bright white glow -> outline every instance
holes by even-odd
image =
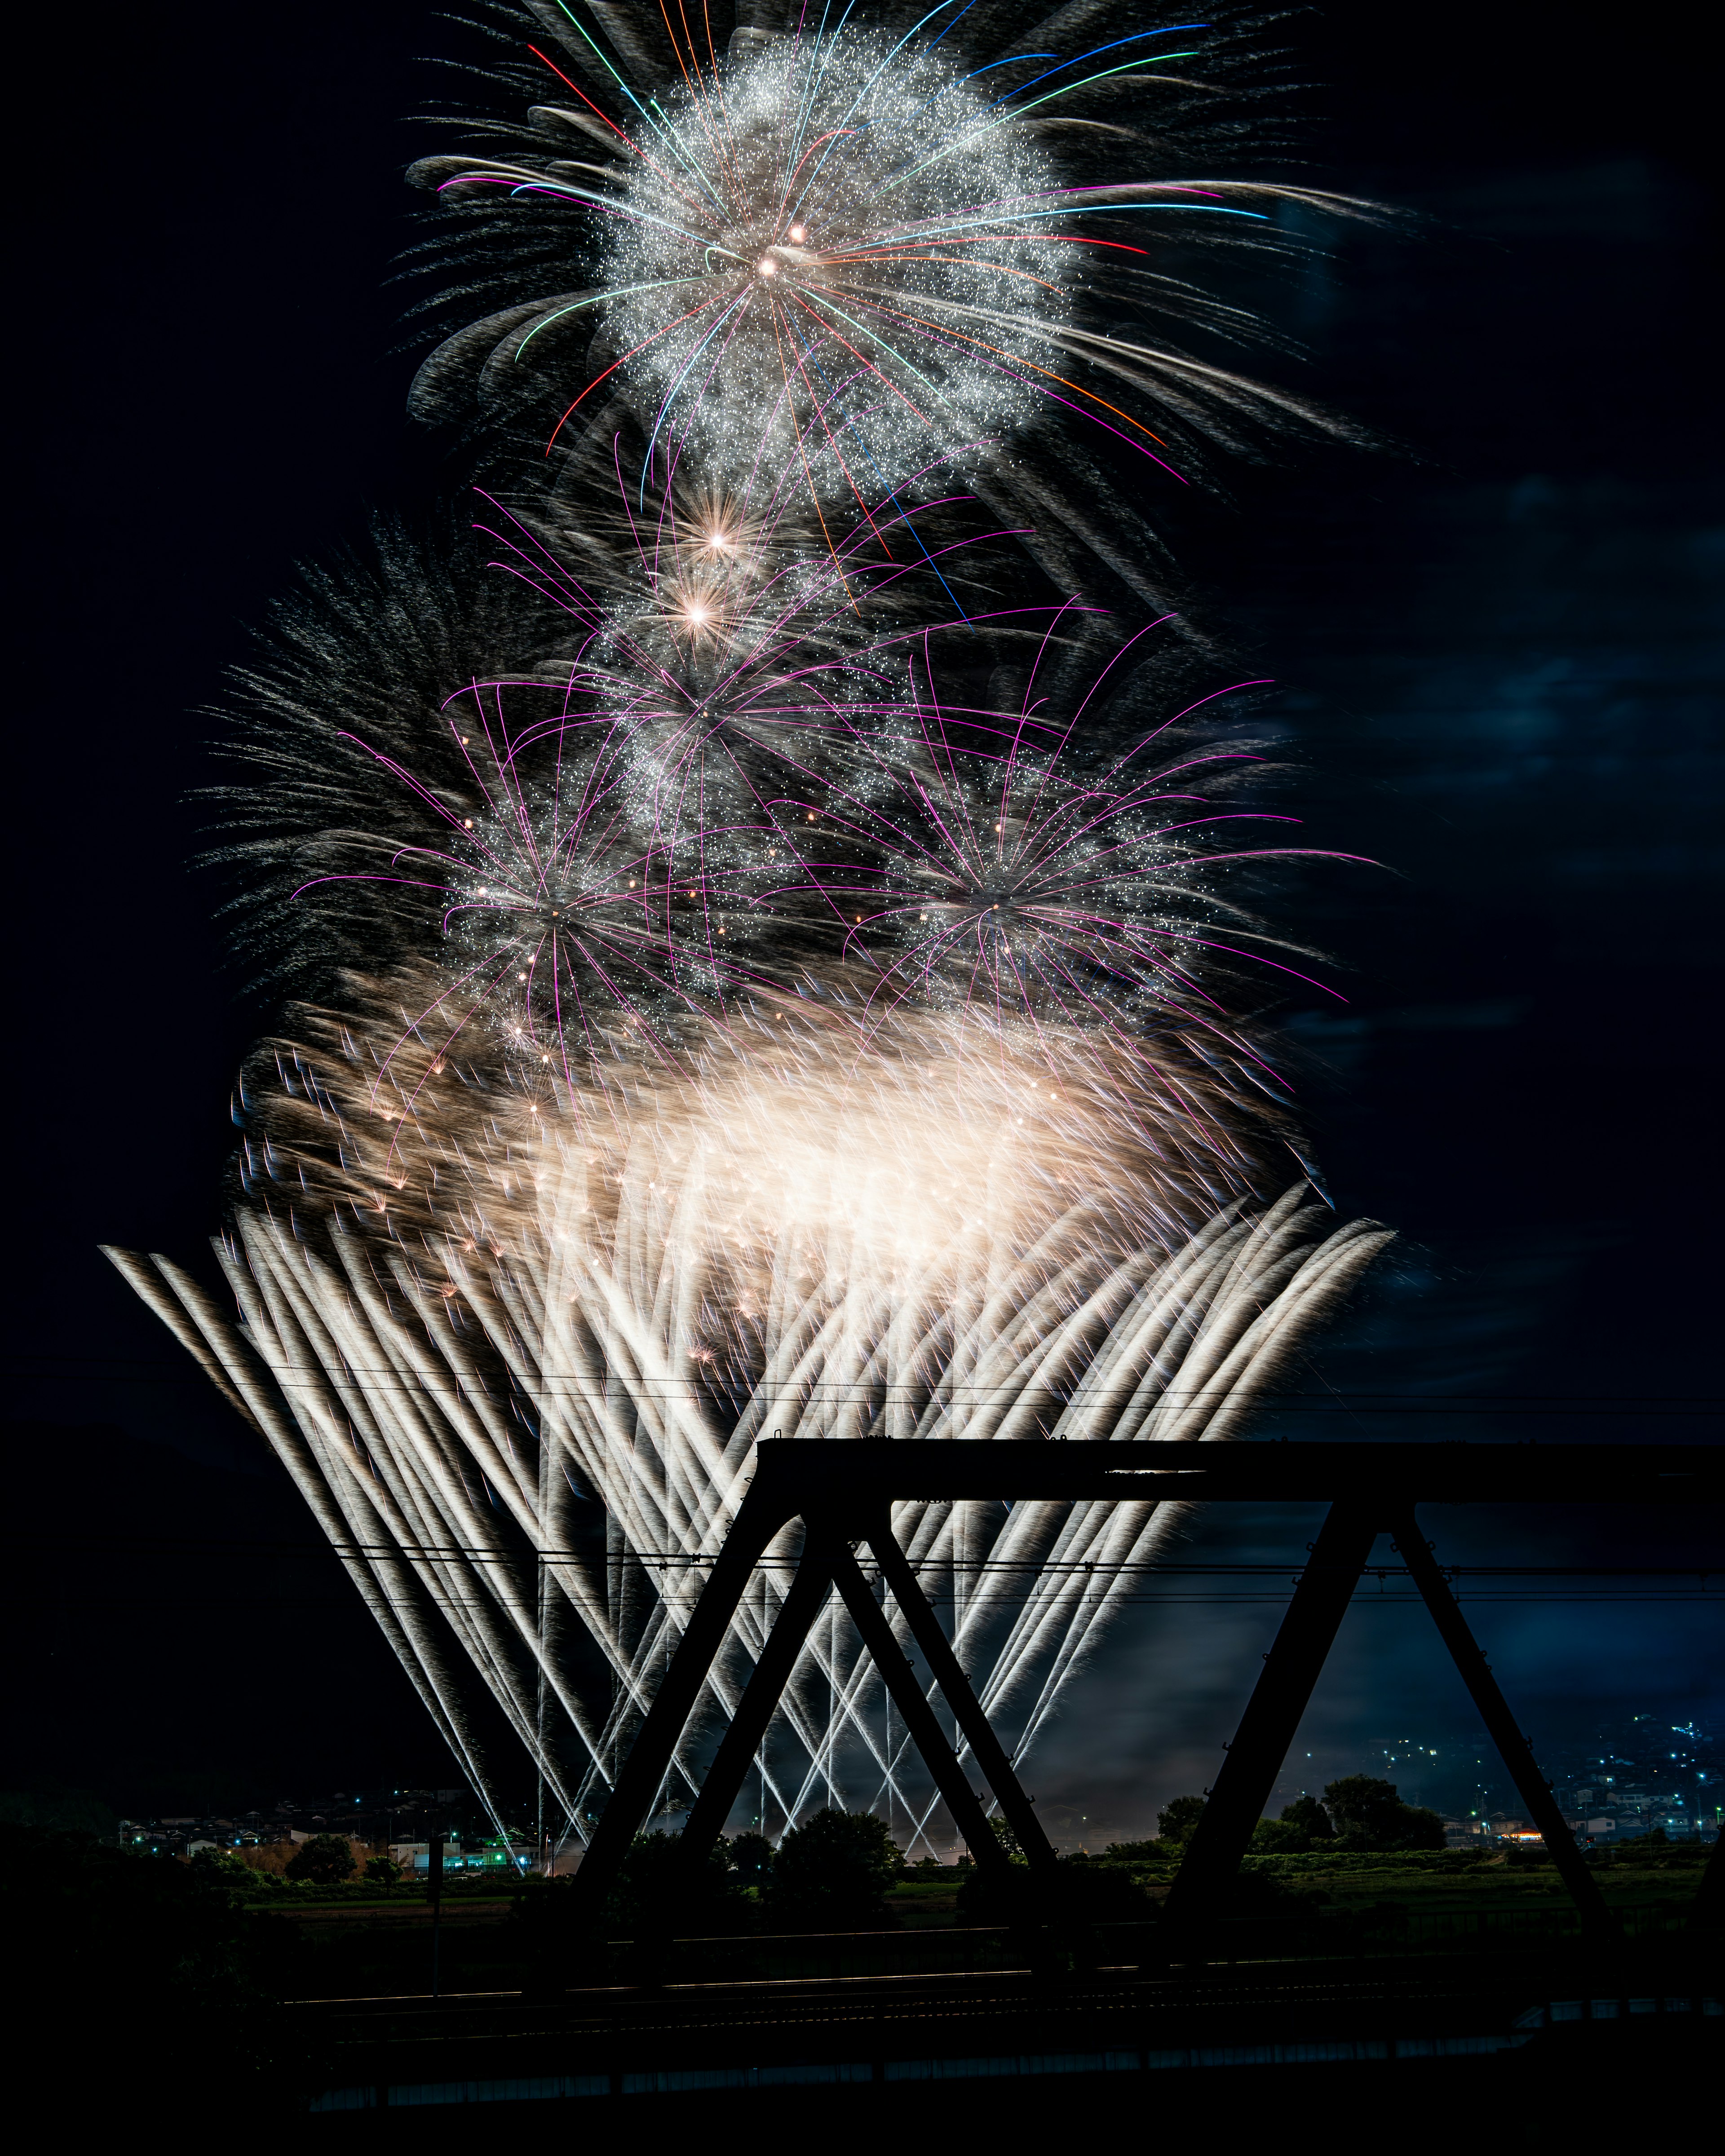
[[[773,1069],[714,1035],[691,1075],[645,1059],[607,1081],[629,1114],[419,1085],[430,1051],[397,1045],[389,1081],[417,1105],[399,1133],[360,1116],[377,1058],[326,1045],[318,1074],[340,1127],[340,1183],[301,1182],[291,1142],[275,1140],[294,1208],[242,1207],[222,1260],[249,1319],[244,1339],[163,1260],[146,1291],[159,1306],[165,1281],[337,1540],[400,1553],[363,1572],[362,1588],[449,1739],[485,1787],[445,1671],[449,1636],[491,1691],[581,1840],[694,1603],[747,1485],[757,1438],[1149,1440],[1230,1437],[1291,1349],[1388,1238],[1366,1223],[1341,1227],[1296,1188],[1257,1217],[1229,1206],[1188,1236],[1166,1218],[1155,1165],[1097,1091],[1002,1123],[1050,1051],[1045,1033],[972,1060],[941,1046],[945,1022],[917,1022],[859,1076],[853,1036],[829,1024],[780,1038]],[[1174,1520],[1168,1507],[1121,1502],[899,1505],[893,1522],[928,1592],[953,1609],[957,1645],[987,1709],[1023,1753]],[[847,1625],[836,1618],[810,1635],[761,1770],[776,1825],[834,1802],[892,1801],[926,1822],[935,1804],[900,1727],[888,1743],[880,1683]],[[639,1558],[626,1606],[571,1553],[560,1491],[589,1492]],[[790,1577],[769,1552],[711,1682],[713,1711],[732,1712]],[[579,1623],[611,1670],[608,1709],[579,1695],[512,1568],[525,1545],[564,1628]],[[535,1402],[536,1430],[491,1408],[507,1371]],[[927,1199],[942,1187],[975,1193],[963,1216]],[[281,1389],[259,1395],[259,1356]],[[693,1754],[673,1774],[699,1782]]]

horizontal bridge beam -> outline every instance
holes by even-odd
[[[1529,1502],[1704,1503],[1725,1498],[1725,1448],[1714,1445],[1260,1442],[1217,1443],[914,1442],[792,1440],[760,1442],[747,1501],[751,1512],[783,1522],[813,1507],[844,1512],[896,1501],[1107,1499],[1183,1502],[1243,1501],[1328,1502],[1368,1497],[1379,1511],[1424,1503]]]

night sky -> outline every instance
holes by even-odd
[[[1348,1002],[1309,994],[1287,1009],[1289,1055],[1337,1208],[1394,1224],[1402,1240],[1259,1435],[1716,1441],[1720,913],[1717,213],[1699,56],[1604,12],[1511,3],[1471,18],[1351,3],[1293,21],[1317,115],[1309,180],[1414,213],[1259,297],[1311,354],[1282,378],[1364,422],[1387,445],[1231,475],[1231,501],[1157,502],[1209,618],[1281,691],[1273,706],[1312,838],[1384,865],[1315,875],[1287,910]],[[358,536],[372,508],[428,500],[443,481],[403,412],[414,358],[387,279],[412,206],[399,174],[427,133],[398,121],[435,93],[420,55],[454,38],[427,7],[81,12],[74,54],[46,44],[29,74],[41,139],[13,188],[28,210],[26,335],[16,335],[15,788],[12,1402],[6,1460],[14,1576],[5,1785],[94,1789],[120,1807],[454,1779],[415,1698],[277,1473],[95,1250],[105,1240],[198,1261],[217,1224],[234,1067],[269,1014],[240,998],[224,960],[190,790],[215,776],[198,715],[294,564]],[[1194,1599],[1129,1613],[1029,1773],[1038,1793],[1142,1830],[1158,1802],[1209,1780],[1277,1616],[1273,1601]],[[1628,1712],[1725,1718],[1717,1603],[1485,1602],[1472,1612],[1526,1729],[1553,1755]],[[1439,1752],[1403,1784],[1448,1806],[1481,1780],[1505,1791],[1419,1610],[1357,1609],[1289,1767],[1288,1790],[1366,1766],[1404,1738]],[[1640,1520],[1580,1504],[1551,1514],[1430,1512],[1440,1554],[1479,1564],[1719,1564],[1725,1536],[1704,1521]],[[1293,1563],[1316,1519],[1266,1511],[1199,1521],[1183,1562]],[[1249,1582],[1191,1574],[1168,1591],[1238,1597]]]

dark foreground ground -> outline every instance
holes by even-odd
[[[660,2139],[806,2130],[842,2145],[880,2133],[973,2130],[1014,2147],[1067,2131],[1139,2133],[1184,2120],[1222,2137],[1320,2132],[1325,2113],[1420,2146],[1462,2130],[1486,2141],[1630,2125],[1686,2141],[1707,2112],[1725,2030],[1717,1948],[1685,1938],[1594,1953],[1578,1946],[1252,1963],[1204,1970],[1104,1968],[1081,1974],[1014,1969],[942,1976],[813,1978],[584,1988],[535,1999],[517,1992],[305,2002],[292,2009],[329,2078],[301,2132],[313,2143],[453,2146],[521,2132]]]

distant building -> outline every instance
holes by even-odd
[[[367,1792],[336,1792],[300,1800],[284,1797],[268,1815],[256,1810],[234,1815],[175,1815],[121,1820],[118,1837],[121,1845],[183,1857],[202,1845],[236,1849],[304,1844],[317,1833],[331,1832],[372,1847],[439,1832],[475,1837],[476,1820],[469,1810],[474,1799],[462,1789],[382,1789]]]

